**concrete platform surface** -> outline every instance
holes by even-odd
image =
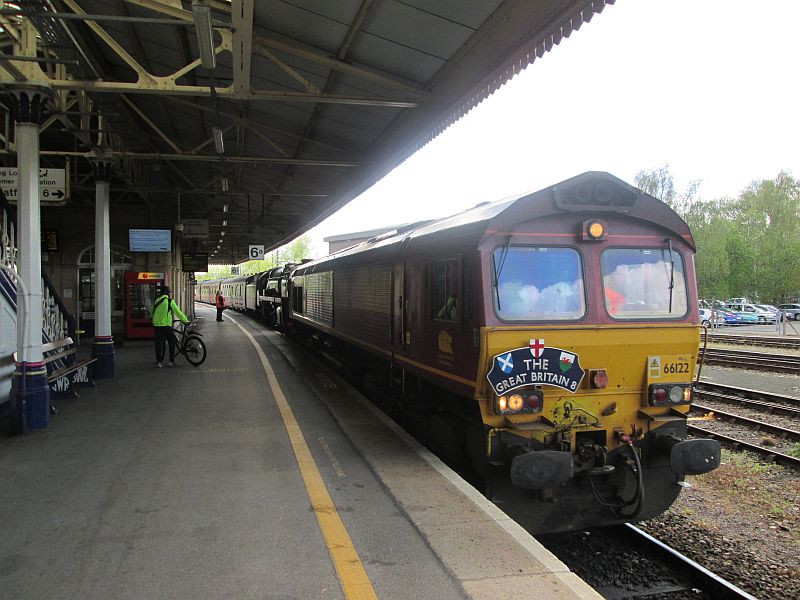
[[[198,308],[209,356],[201,367],[155,368],[152,347],[136,343],[117,349],[117,377],[82,391],[81,399],[57,401],[59,411],[46,432],[0,439],[0,502],[4,515],[0,545],[0,598],[387,598],[596,598],[600,597],[517,525],[318,362],[279,335],[240,315],[226,313],[226,323],[214,323],[212,308]],[[345,544],[328,532],[330,519],[339,519],[355,553],[343,563],[335,558]],[[348,588],[349,570],[358,567],[366,574],[367,584]],[[298,453],[298,433],[307,446],[308,458]],[[329,494],[329,506],[312,499],[319,492]],[[315,489],[311,471],[317,471],[321,489]],[[274,369],[273,382],[264,369]]]

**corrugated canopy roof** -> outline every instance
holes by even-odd
[[[0,58],[0,80],[7,91],[23,85],[43,86],[54,93],[51,117],[46,121],[41,134],[42,166],[61,167],[69,157],[72,167],[71,203],[92,203],[94,196],[88,153],[114,157],[111,212],[136,205],[150,207],[156,226],[173,226],[180,205],[181,219],[209,218],[212,238],[197,241],[196,250],[214,252],[226,219],[224,244],[211,263],[229,263],[247,259],[247,244],[264,244],[268,250],[281,246],[357,196],[528,65],[601,11],[611,0],[263,0],[207,1],[214,24],[215,68],[201,65],[203,46],[191,0],[32,0],[6,3],[0,14],[5,55],[37,57],[39,62]],[[225,152],[217,153],[212,128],[221,129]],[[7,140],[5,164],[15,165],[13,140]]]

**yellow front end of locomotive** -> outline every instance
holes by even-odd
[[[691,385],[696,369],[700,336],[699,327],[689,324],[626,324],[559,327],[488,327],[481,330],[482,351],[477,390],[484,424],[492,429],[508,430],[546,445],[557,442],[574,448],[576,433],[587,430],[604,433],[604,445],[610,450],[617,446],[623,434],[637,440],[667,422],[688,413],[691,400]]]

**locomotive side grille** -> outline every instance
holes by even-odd
[[[370,343],[383,344],[391,340],[391,266],[387,264],[366,266],[336,272],[334,284],[334,293],[336,298],[335,313],[335,325],[337,330]]]
[[[305,276],[305,285],[306,297],[305,314],[316,321],[329,326],[333,325],[333,314],[332,272],[313,273]]]

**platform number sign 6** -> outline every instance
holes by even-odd
[[[264,245],[249,245],[249,258],[252,260],[264,260]]]

